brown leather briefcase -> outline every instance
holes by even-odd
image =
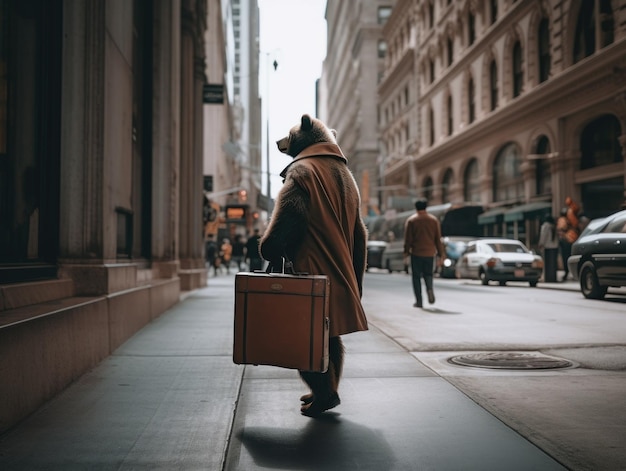
[[[329,297],[330,285],[327,275],[298,275],[279,273],[243,272],[236,275],[235,284],[235,311],[233,361],[237,364],[270,365],[307,371],[325,372],[328,368],[329,310]]]

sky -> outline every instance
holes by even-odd
[[[327,0],[258,0],[260,11],[260,46],[261,50],[259,88],[264,101],[263,120],[264,118],[263,137],[265,140],[266,106],[269,102],[269,128],[271,188],[272,197],[275,197],[282,184],[282,180],[279,175],[283,168],[293,160],[277,150],[276,141],[287,135],[290,128],[299,123],[302,114],[307,113],[316,116],[315,92],[316,80],[320,78],[322,70],[322,64],[326,54],[326,22],[324,17]],[[264,144],[263,172],[263,192],[267,187],[265,181],[266,169],[265,146]],[[278,64],[276,71],[271,65],[275,60]]]

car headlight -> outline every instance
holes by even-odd
[[[452,260],[448,258],[446,258],[443,262],[443,266],[447,268],[452,266]]]
[[[542,269],[544,265],[544,263],[542,259],[535,259],[534,261],[533,259],[532,266],[533,268]]]
[[[496,266],[501,264],[501,260],[499,258],[495,257],[492,257],[487,260],[486,265],[487,267],[492,268],[496,267]]]

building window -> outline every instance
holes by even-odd
[[[491,61],[490,68],[490,107],[491,111],[495,110],[498,106],[499,93],[498,84],[498,76],[497,65],[495,59]]]
[[[523,199],[524,193],[523,177],[520,170],[521,159],[521,155],[518,145],[511,143],[504,146],[499,152],[495,160],[493,168],[493,201],[519,201]]]
[[[549,140],[544,134],[538,138],[534,153],[536,154],[535,167],[536,195],[548,195],[552,193],[550,159],[551,148]]]
[[[434,6],[433,4],[430,0],[428,3],[428,29],[432,29],[434,26]]]
[[[118,236],[117,254],[121,257],[149,258],[151,253],[151,213],[152,133],[152,54],[153,50],[152,37],[152,2],[148,0],[135,0],[133,17],[133,154],[131,211],[129,216],[122,211],[119,216],[127,218],[133,224],[125,229],[131,240],[127,240],[125,245]],[[130,254],[125,247],[131,248]]]
[[[581,170],[591,169],[600,166],[623,162],[623,157],[619,139],[622,133],[621,127],[618,119],[612,115],[605,115],[595,120],[586,126],[581,135],[580,147],[581,153],[581,159],[580,166]]]
[[[409,89],[407,85],[404,90],[404,96],[405,106],[408,106],[409,102]]]
[[[472,158],[472,159],[467,166],[464,175],[464,200],[467,202],[481,202],[480,192],[481,194],[481,180],[477,158]]]
[[[468,44],[470,47],[474,43],[476,38],[475,21],[475,15],[470,11],[468,14]]]
[[[513,47],[512,54],[513,92],[513,97],[516,97],[520,95],[522,91],[524,74],[523,73],[523,62],[522,49],[520,41],[516,41]]]
[[[380,25],[384,25],[387,21],[391,14],[392,10],[393,9],[389,6],[378,7],[378,24]]]
[[[471,76],[468,81],[467,89],[468,103],[468,122],[473,123],[476,117],[475,100],[475,89],[474,82]]]
[[[547,18],[543,18],[540,22],[539,26],[538,37],[539,72],[539,83],[546,81],[549,78],[551,65],[550,38],[549,20]]]
[[[429,108],[429,142],[430,146],[434,145],[435,140],[434,111],[431,105]]]
[[[446,203],[450,201],[451,197],[450,196],[450,189],[452,185],[453,181],[453,173],[452,169],[448,168],[444,174],[441,187],[442,203]]]
[[[454,58],[454,43],[453,38],[448,38],[447,41],[447,65],[450,66],[452,65]]]
[[[435,64],[434,60],[431,59],[429,63],[429,75],[430,83],[433,83],[435,79]]]
[[[432,199],[433,195],[433,190],[434,186],[433,181],[431,177],[426,177],[423,182],[422,187],[422,196],[428,200],[430,201]]]
[[[385,58],[387,53],[387,43],[383,40],[379,40],[378,43],[378,57],[381,58]]]
[[[573,62],[575,63],[593,54],[596,49],[596,44],[599,44],[601,49],[614,42],[614,19],[610,0],[588,0],[581,3],[576,26],[573,51]]]
[[[447,98],[447,126],[448,136],[452,135],[453,131],[453,105],[452,96],[450,93]]]
[[[62,30],[63,2],[59,0],[42,2],[18,2],[0,1],[0,279],[3,283],[45,278],[56,276],[59,224],[60,119]]]
[[[490,3],[490,20],[491,24],[493,24],[497,21],[498,15],[498,0],[491,0]]]

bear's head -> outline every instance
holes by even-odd
[[[330,129],[321,121],[312,117],[308,114],[304,114],[301,119],[301,123],[290,129],[288,136],[277,141],[278,150],[286,154],[295,157],[306,148],[315,143],[329,143],[336,144],[336,130]]]

